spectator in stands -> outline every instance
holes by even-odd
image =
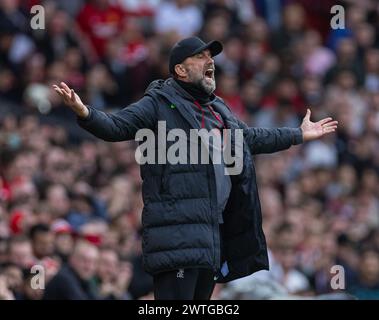
[[[377,300],[379,295],[379,255],[377,250],[367,248],[361,251],[360,258],[360,263],[358,268],[358,272],[356,282],[350,285],[348,289],[351,293],[359,299],[363,299],[370,300],[374,299]]]
[[[133,273],[131,264],[127,262],[121,262],[117,254],[114,250],[105,248],[100,250],[99,259],[99,265],[97,273],[99,295],[104,299],[121,299],[119,300],[131,299],[128,289]]]
[[[176,32],[181,38],[193,35],[200,31],[203,21],[202,15],[200,10],[195,4],[193,0],[174,0],[172,1],[164,1],[158,8],[156,12],[155,19],[155,30],[159,33],[172,32]]]
[[[36,224],[31,228],[30,233],[30,237],[32,244],[34,256],[38,259],[42,259],[50,256],[54,253],[54,235],[49,226],[44,224]]]
[[[8,248],[8,261],[24,269],[30,269],[33,265],[35,261],[35,256],[34,258],[33,251],[31,241],[25,236],[21,236],[17,237],[13,237],[9,239]]]
[[[97,270],[99,253],[97,247],[85,241],[80,241],[76,244],[71,256],[70,256],[68,264],[62,266],[58,273],[56,274],[46,286],[43,297],[43,299],[50,300],[92,300],[97,298],[98,293],[95,284],[93,280]]]

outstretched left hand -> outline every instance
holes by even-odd
[[[332,121],[333,119],[331,117],[325,118],[317,122],[314,122],[310,121],[311,112],[310,109],[307,109],[307,112],[304,118],[300,127],[302,130],[303,136],[303,140],[304,142],[312,140],[317,139],[329,133],[334,132],[337,128],[338,121]]]

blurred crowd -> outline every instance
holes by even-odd
[[[239,117],[250,125],[264,127],[299,126],[307,106],[311,107],[313,121],[330,115],[339,121],[339,132],[275,155],[261,155],[256,158],[259,188],[264,218],[264,228],[270,251],[271,269],[225,285],[217,285],[213,298],[249,298],[296,297],[309,298],[341,292],[360,299],[379,299],[379,3],[375,0],[316,1],[297,0],[86,0],[0,0],[0,299],[152,299],[152,278],[143,271],[140,240],[142,203],[140,170],[134,158],[135,142],[106,143],[92,137],[77,126],[75,117],[50,87],[62,81],[75,89],[85,103],[110,112],[124,107],[141,97],[151,80],[169,77],[167,63],[169,50],[176,41],[189,35],[198,35],[205,41],[217,39],[224,43],[224,52],[215,58],[217,87],[216,91]],[[30,7],[43,4],[46,29],[31,29]],[[332,29],[330,8],[337,3],[344,7],[344,29]],[[334,265],[343,266],[343,281],[336,289],[331,286]],[[45,283],[38,283],[31,269],[33,265],[43,265]]]

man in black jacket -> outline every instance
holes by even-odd
[[[212,58],[222,51],[222,44],[216,40],[207,44],[198,38],[192,37],[179,42],[171,49],[169,67],[172,78],[153,81],[140,100],[117,112],[105,113],[83,104],[78,95],[64,83],[53,87],[77,115],[79,125],[96,136],[107,141],[121,141],[134,139],[140,129],[148,129],[155,134],[153,149],[168,151],[174,142],[159,140],[160,121],[164,121],[166,131],[179,127],[184,133],[188,144],[192,144],[191,129],[219,130],[221,138],[225,132],[231,132],[227,139],[222,137],[222,143],[228,144],[236,155],[239,141],[237,133],[242,131],[242,166],[237,174],[226,175],[224,170],[227,166],[226,161],[220,163],[196,163],[190,162],[167,163],[158,157],[158,161],[141,164],[141,176],[143,180],[143,195],[144,207],[142,216],[143,234],[143,259],[145,270],[154,276],[155,299],[210,299],[215,282],[227,282],[263,269],[268,269],[267,247],[262,228],[262,216],[252,155],[260,153],[270,153],[286,149],[293,145],[320,137],[336,130],[337,122],[328,117],[315,123],[310,121],[310,110],[308,110],[300,128],[282,128],[274,129],[252,128],[236,118],[222,99],[213,94],[216,86],[214,75],[214,62]],[[210,148],[217,149],[216,145],[208,144]],[[188,151],[184,158],[190,158]]]
[[[99,253],[97,247],[85,241],[78,241],[69,259],[68,263],[63,265],[56,275],[48,282],[43,295],[43,300],[94,300],[98,298],[96,286],[93,280],[96,273]]]

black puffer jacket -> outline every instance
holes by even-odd
[[[202,267],[220,271],[221,262],[219,224],[216,209],[217,204],[215,178],[212,164],[171,164],[141,164],[141,174],[143,181],[143,195],[144,207],[142,216],[143,232],[143,250],[144,264],[146,271],[152,274],[164,271],[188,267]],[[221,99],[215,96],[212,105],[216,111],[222,115],[226,127],[230,129],[244,129],[243,168],[239,175],[232,176],[232,190],[224,212],[223,241],[224,252],[223,257],[227,261],[229,272],[226,276],[218,278],[218,282],[224,282],[246,276],[256,271],[268,268],[267,248],[262,228],[262,216],[256,181],[255,171],[252,154],[269,153],[283,150],[302,142],[301,129],[284,128],[274,129],[250,128],[236,118]],[[166,121],[166,130],[181,128],[189,135],[190,129],[200,129],[201,125],[194,115],[193,99],[178,85],[171,79],[154,81],[150,86],[141,100],[113,114],[106,114],[90,107],[90,116],[84,120],[78,120],[81,126],[96,136],[107,141],[120,141],[134,139],[137,131],[143,128],[150,128],[157,135],[157,121]],[[154,142],[156,148],[163,142],[158,140]],[[175,142],[167,142],[166,149]]]

